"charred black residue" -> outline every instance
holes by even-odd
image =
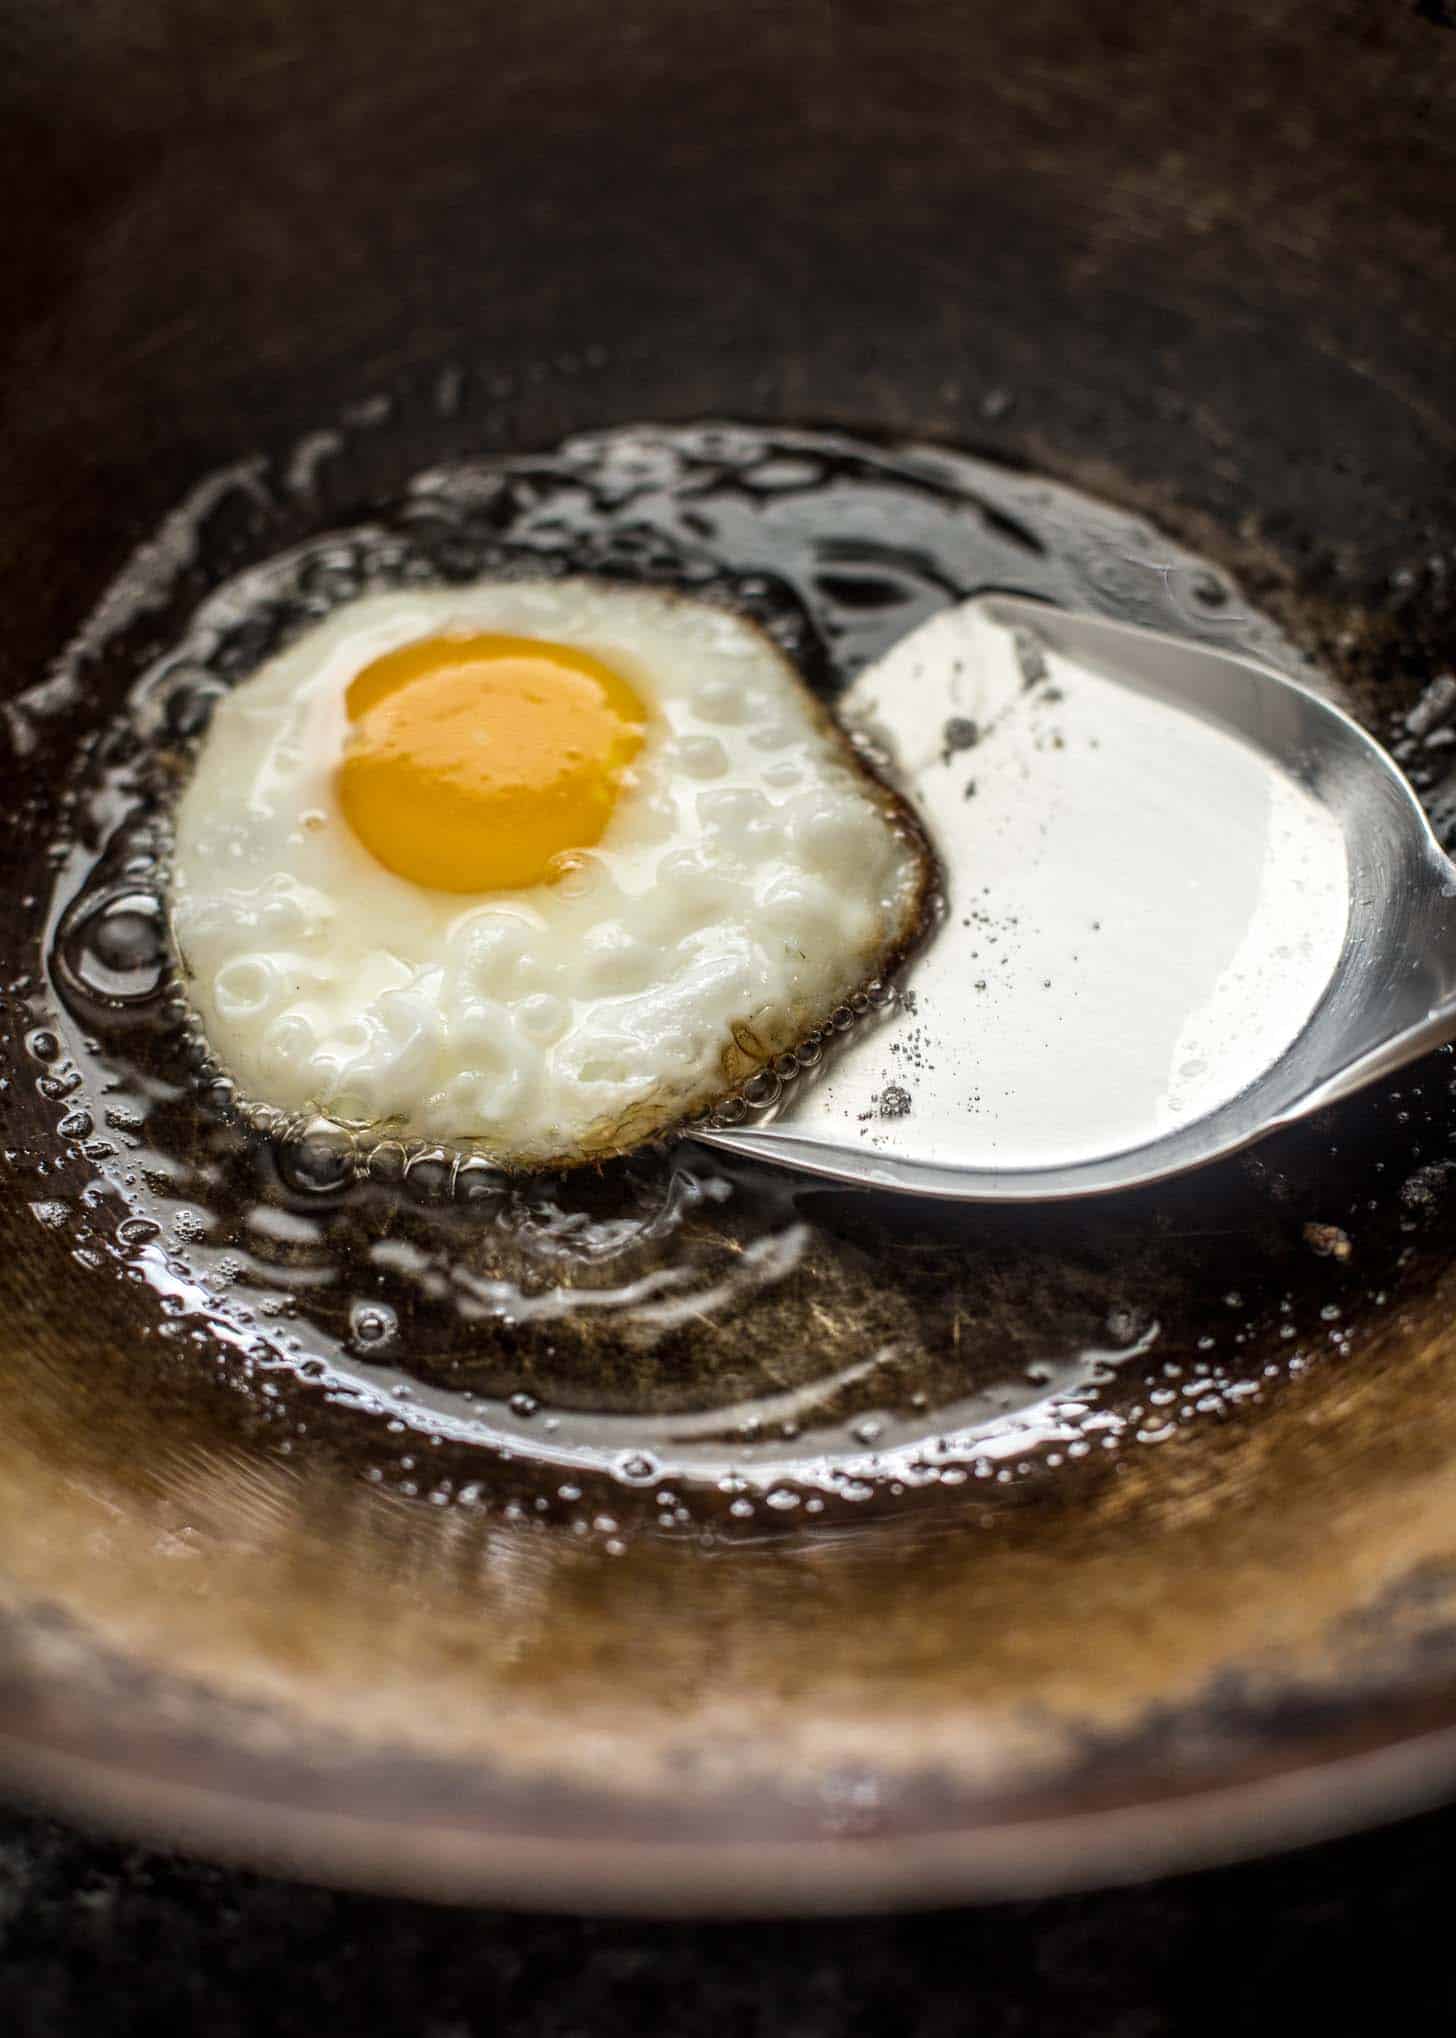
[[[980,727],[974,720],[958,716],[949,718],[943,726],[942,737],[941,762],[948,765],[952,758],[976,747],[981,737]]]

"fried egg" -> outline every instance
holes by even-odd
[[[707,1109],[818,1027],[905,951],[926,912],[930,854],[903,806],[870,772],[773,641],[741,614],[674,594],[576,578],[380,593],[355,600],[261,667],[220,700],[175,813],[170,915],[180,971],[213,1055],[252,1103],[467,1147],[519,1168],[563,1165],[620,1152]]]

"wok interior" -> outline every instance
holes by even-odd
[[[79,24],[5,4],[14,313],[7,327],[3,684],[31,687],[135,545],[205,473],[352,417],[334,505],[342,519],[452,452],[533,448],[628,418],[820,421],[974,447],[1090,488],[1199,545],[1348,683],[1376,727],[1396,732],[1451,648],[1453,552],[1449,135],[1428,114],[1451,43],[1421,18],[1260,5],[1206,20],[1058,6],[777,9],[740,28],[672,0],[631,14],[557,0],[508,18],[445,5],[316,11],[99,5]],[[838,1536],[635,1535],[620,1555],[535,1525],[375,1492],[348,1424],[282,1454],[254,1406],[158,1330],[149,1295],[97,1273],[36,1207],[65,1197],[31,1063],[7,1068],[3,1521],[8,1762],[66,1795],[185,1824],[222,1846],[276,1846],[283,1819],[316,1816],[298,1857],[381,1882],[400,1879],[411,1833],[434,1836],[411,1874],[457,1888],[511,1889],[510,1845],[863,1841],[862,1884],[882,1873],[873,1844],[956,1833],[965,1884],[980,1833],[1262,1775],[1451,1718],[1452,1426],[1446,1058],[1200,1180],[1089,1211],[952,1218],[823,1198],[815,1222],[962,1278],[950,1349],[976,1379],[1023,1375],[1037,1322],[1136,1303],[1159,1340],[1119,1384],[1125,1427],[1028,1481],[987,1479]],[[16,750],[1,925],[16,1030],[30,1025],[35,869],[53,790]],[[1440,822],[1450,805],[1426,710],[1405,753]],[[362,1836],[346,1863],[324,1845],[322,1819],[346,1812]]]

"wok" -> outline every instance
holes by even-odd
[[[239,1382],[206,1328],[171,1338],[157,1286],[121,1278],[80,1149],[58,1150],[46,1071],[25,1044],[48,993],[39,919],[63,763],[167,635],[119,576],[142,543],[173,549],[194,603],[217,572],[394,498],[417,469],[463,454],[524,455],[615,424],[724,418],[942,444],[1089,491],[1217,563],[1400,751],[1448,841],[1456,813],[1445,719],[1456,643],[1455,42],[1444,8],[1249,0],[1219,10],[798,3],[715,11],[674,0],[542,0],[528,8],[94,0],[41,10],[4,0],[0,20],[5,265],[0,684],[32,704],[69,644],[81,677],[37,736],[29,706],[9,716],[0,937],[7,987],[0,1265],[0,1765],[11,1789],[113,1825],[341,1881],[527,1904],[750,1911],[969,1898],[1129,1877],[1313,1837],[1448,1795],[1456,1775],[1456,1111],[1447,1056],[1193,1182],[1079,1210],[940,1215],[831,1196],[803,1213],[805,1264],[853,1270],[964,1388],[992,1398],[1070,1340],[1101,1368],[1062,1449],[1041,1439],[958,1483],[885,1494],[854,1518],[736,1521],[643,1478],[586,1495],[591,1521],[515,1496],[375,1479],[382,1417],[313,1402],[303,1381]],[[734,1381],[813,1389],[813,1344],[787,1285],[768,1294],[741,1349],[707,1317],[673,1347],[672,1408],[702,1411]],[[168,515],[201,480],[267,461],[273,511],[232,496],[200,562]],[[614,1432],[651,1446],[664,1426],[664,1380],[643,1360],[611,1377]],[[326,501],[285,484],[328,453]],[[108,589],[106,656],[77,636]]]

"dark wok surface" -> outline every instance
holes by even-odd
[[[1446,531],[1452,505],[1449,374],[1452,41],[1420,9],[1254,0],[1169,24],[1104,1],[1089,7],[753,6],[737,34],[689,0],[607,9],[579,0],[487,13],[435,0],[411,8],[94,2],[84,7],[0,12],[7,113],[7,518],[22,518],[25,626],[4,653],[15,678],[85,610],[100,574],[202,474],[240,449],[291,441],[340,401],[463,358],[530,377],[506,429],[524,447],[630,416],[752,415],[847,422],[964,442],[1122,483],[1237,528],[1250,518],[1332,593],[1366,594]],[[606,380],[564,389],[550,364],[589,348],[606,350]],[[76,497],[125,480],[125,511],[91,516],[77,550]]]
[[[1388,732],[1456,651],[1454,39],[1427,10],[1261,3],[1166,18],[1110,5],[751,7],[729,21],[684,0],[608,9],[568,0],[527,8],[100,5],[46,9],[0,4],[0,170],[10,194],[3,273],[0,689],[29,686],[133,547],[204,472],[262,448],[277,450],[379,389],[432,390],[443,366],[508,392],[471,427],[506,452],[633,417],[824,421],[972,446],[1093,489],[1209,551],[1308,648],[1334,662]],[[1137,1808],[1138,1859],[1153,1863],[1338,1825],[1430,1797],[1456,1768],[1456,1526],[1450,1206],[1438,1168],[1406,1207],[1389,1194],[1341,1294],[1358,1352],[1159,1458],[992,1525],[995,1560],[913,1603],[926,1573],[885,1546],[765,1560],[786,1633],[765,1629],[752,1570],[702,1572],[665,1547],[601,1576],[554,1553],[526,1566],[548,1638],[509,1670],[531,1757],[572,1751],[574,1784],[558,1798],[492,1766],[492,1658],[465,1584],[491,1537],[442,1559],[427,1516],[374,1508],[345,1456],[307,1476],[206,1427],[187,1390],[122,1398],[139,1351],[12,1187],[0,1212],[9,1422],[0,1482],[14,1592],[3,1658],[10,1769],[119,1819],[249,1852],[286,1824],[290,1857],[341,1875],[514,1894],[511,1839],[531,1819],[559,1897],[602,1894],[618,1847],[673,1838],[692,1852],[692,1877],[660,1895],[644,1856],[630,1900],[691,1902],[731,1810],[741,1841],[813,1845],[821,1894],[949,1892],[1115,1872],[1121,1840],[1038,1860],[1037,1827]],[[1218,1310],[1240,1225],[1314,1293],[1298,1219],[1344,1213],[1382,1152],[1405,1174],[1415,1135],[1387,1101],[1290,1161],[1309,1208],[1282,1215],[1267,1177],[1227,1177],[1212,1222],[1180,1205],[1188,1304]],[[694,1729],[650,1659],[622,1650],[628,1609],[647,1605],[680,1688],[715,1697],[768,1768],[753,1790],[686,1791],[669,1763],[624,1810],[616,1767],[576,1756],[581,1717],[643,1756]],[[855,1770],[831,1766],[827,1799],[773,1773],[777,1748],[813,1743],[825,1675],[882,1745],[892,1787],[862,1810]],[[1072,1752],[1038,1793],[957,1766],[990,1710],[1051,1741],[1044,1702]],[[209,1549],[208,1591],[172,1600],[157,1551],[182,1530]],[[969,1878],[958,1848],[965,1824],[1032,1832]],[[385,438],[357,457],[358,507],[402,480]],[[449,1749],[401,1750],[425,1691],[451,1725]],[[1431,1070],[1419,1137],[1446,1141],[1445,1070]],[[1437,818],[1456,812],[1441,747],[1422,766]],[[798,1871],[782,1856],[768,1881],[740,1900],[791,1902]],[[1240,1799],[1199,1823],[1182,1801],[1232,1782]],[[20,854],[0,914],[0,946],[18,940]],[[1370,1758],[1325,1789],[1309,1762]],[[1394,1307],[1371,1267],[1386,1248],[1402,1282]],[[995,1645],[974,1656],[958,1640],[977,1620]],[[104,1516],[114,1570],[90,1558]]]

